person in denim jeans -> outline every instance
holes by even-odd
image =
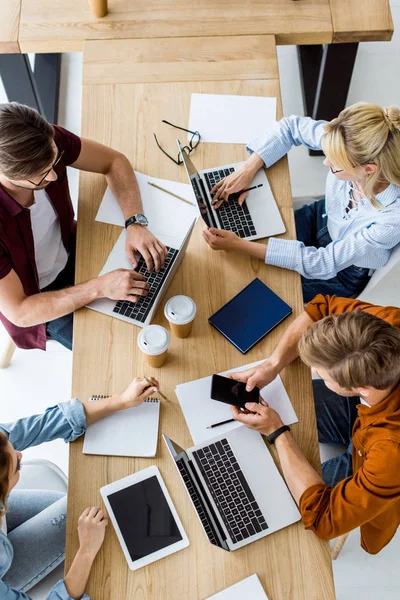
[[[0,600],[30,600],[26,593],[64,560],[66,512],[66,494],[42,490],[22,490],[14,489],[18,481],[22,457],[21,450],[59,438],[68,443],[83,435],[88,425],[111,413],[140,405],[145,399],[158,390],[158,382],[152,378],[151,385],[144,379],[136,378],[124,392],[95,402],[81,402],[77,399],[48,408],[44,414],[27,417],[0,426]],[[79,549],[64,581],[59,581],[50,591],[47,600],[90,599],[84,592],[93,562],[103,542],[107,523],[102,510],[97,507],[88,507],[78,520]]]
[[[296,239],[270,237],[265,244],[242,239],[230,231],[212,228],[203,230],[203,237],[212,249],[234,251],[263,260],[267,264],[295,271],[301,275],[304,301],[308,302],[318,293],[350,297],[358,296],[367,284],[373,271],[386,264],[394,247],[400,243],[400,110],[395,107],[384,108],[368,103],[358,103],[343,110],[338,117],[329,122],[298,116],[287,117],[274,124],[268,132],[248,144],[247,149],[251,155],[239,169],[218,183],[211,191],[216,209],[233,194],[239,194],[238,204],[243,204],[247,194],[240,191],[249,188],[256,173],[260,168],[272,166],[294,146],[304,145],[311,150],[323,150],[326,157],[323,163],[328,169],[324,199],[295,211]]]
[[[232,378],[246,383],[247,390],[268,385],[282,370],[298,357],[321,379],[313,381],[315,409],[319,441],[345,445],[345,452],[322,464],[322,478],[307,460],[278,414],[265,402],[246,404],[247,415],[232,406],[233,417],[238,421],[266,435],[276,447],[286,482],[300,510],[305,528],[313,530],[321,539],[332,539],[360,526],[361,546],[369,553],[376,554],[392,539],[400,523],[400,308],[375,306],[361,301],[338,297],[317,295],[306,307],[304,312],[291,324],[270,356],[259,366],[241,372],[229,374]]]

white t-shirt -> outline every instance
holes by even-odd
[[[0,531],[1,531],[6,535],[7,535],[7,531],[6,516],[4,515],[1,522]]]
[[[68,260],[68,255],[61,238],[61,232],[59,219],[44,189],[34,192],[34,203],[30,208],[33,237],[34,238],[35,258],[39,279],[39,285],[41,290],[53,282],[66,265]]]
[[[371,407],[364,399],[360,398],[360,403],[368,407]]]

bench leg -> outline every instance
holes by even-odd
[[[331,556],[332,560],[336,560],[340,553],[347,539],[349,534],[345,534],[337,538],[337,539],[331,551]]]
[[[89,3],[93,16],[97,18],[102,18],[107,15],[108,11],[108,4],[107,0],[89,0]]]
[[[15,342],[10,338],[4,340],[3,346],[0,349],[0,369],[7,368],[10,364],[12,358],[16,348]]]
[[[316,45],[305,45],[297,47],[305,115],[317,120],[323,119],[329,121],[336,117],[345,108],[353,70],[357,53],[358,43],[344,43],[342,44]],[[323,155],[322,151],[309,150],[310,156]]]

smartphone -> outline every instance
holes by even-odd
[[[214,400],[236,406],[242,409],[247,402],[259,402],[259,390],[256,386],[251,392],[246,391],[246,383],[240,382],[215,374],[212,376],[211,389],[211,398]]]

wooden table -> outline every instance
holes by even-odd
[[[0,4],[0,52],[60,52],[81,51],[85,40],[103,39],[152,38],[184,36],[218,36],[266,34],[275,34],[278,44],[312,44],[383,40],[390,40],[393,32],[393,24],[388,0],[369,0],[361,5],[359,0],[239,0],[204,0],[200,3],[195,3],[190,0],[134,0],[109,0],[109,13],[102,19],[96,19],[92,14],[87,0],[3,0]]]
[[[296,273],[266,266],[262,262],[224,253],[216,253],[207,247],[201,237],[202,224],[198,223],[183,261],[153,321],[167,327],[163,313],[164,302],[171,296],[182,292],[195,299],[198,309],[192,335],[183,341],[173,337],[167,363],[158,371],[145,366],[136,344],[139,328],[86,309],[76,312],[74,326],[73,394],[84,399],[94,393],[111,394],[123,389],[135,374],[155,375],[171,402],[162,404],[160,430],[185,448],[193,444],[174,392],[175,385],[263,358],[269,354],[292,319],[303,310],[300,279]],[[161,123],[163,118],[186,127],[192,92],[276,96],[281,111],[274,36],[242,36],[238,38],[196,38],[190,39],[86,42],[84,49],[84,70],[82,135],[110,145],[126,154],[136,169],[150,175],[186,182],[184,169],[173,164],[157,148],[153,138],[154,131],[166,148],[174,153],[176,132]],[[258,574],[270,600],[332,600],[334,596],[331,562],[328,545],[298,523],[232,553],[228,553],[209,544],[167,450],[160,439],[156,459],[144,459],[82,456],[82,439],[71,444],[66,559],[68,569],[78,545],[76,526],[78,517],[86,506],[100,503],[99,487],[153,464],[158,465],[190,540],[189,548],[133,573],[129,571],[112,526],[108,528],[105,543],[97,558],[88,585],[88,593],[97,600],[202,600],[253,573]],[[293,307],[294,314],[244,357],[207,323],[208,317],[256,276],[260,278]],[[105,188],[104,177],[82,172],[80,183],[79,216],[76,281],[80,282],[98,274],[120,232],[120,228],[93,221]],[[283,372],[283,381],[299,418],[293,433],[310,462],[319,469],[319,460],[310,373],[299,360]],[[268,177],[287,229],[286,237],[295,238],[292,203],[287,162],[285,158],[268,170]],[[245,159],[246,153],[242,145],[201,144],[192,155],[197,167],[204,168]]]

